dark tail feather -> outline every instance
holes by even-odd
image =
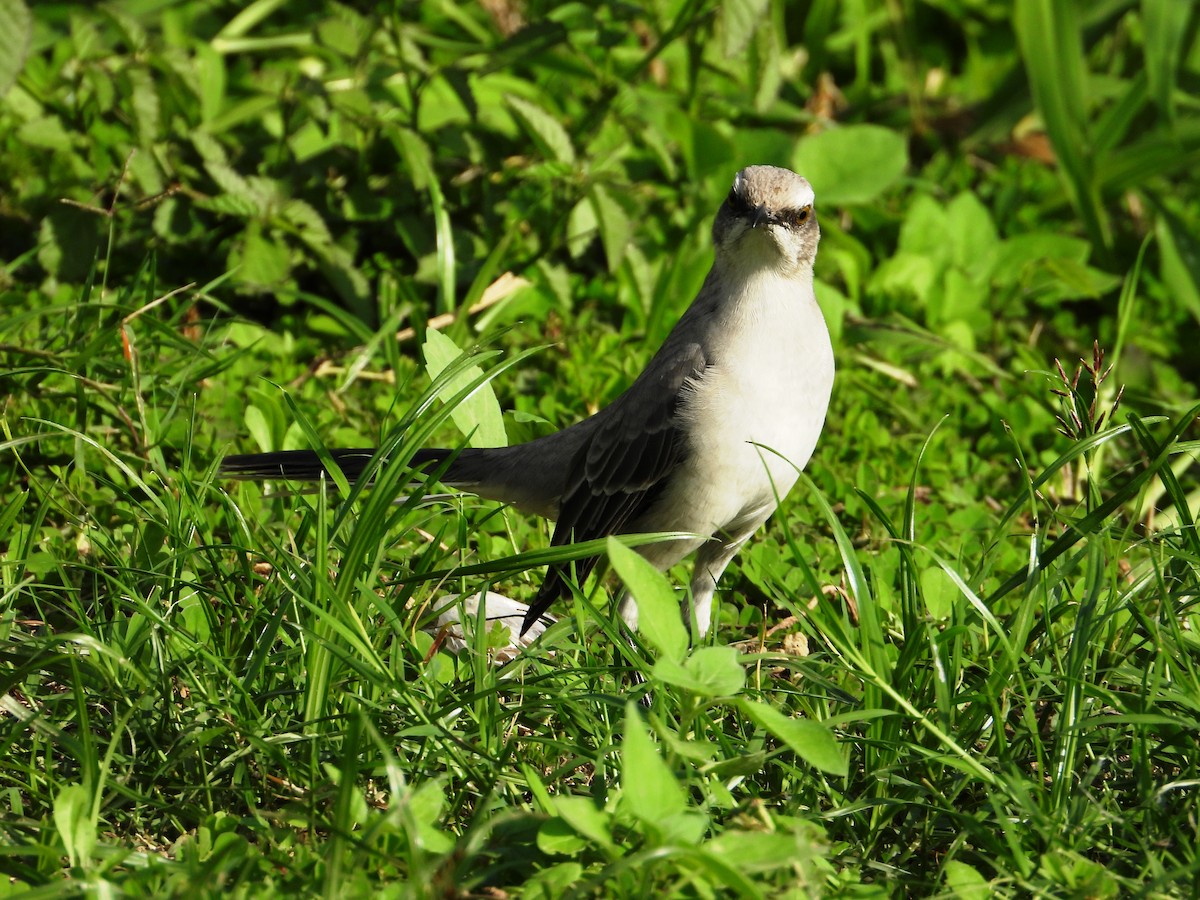
[[[219,471],[222,476],[245,480],[258,480],[281,479],[296,481],[318,481],[326,470],[316,452],[309,450],[295,450],[255,454],[233,455],[224,457]],[[361,476],[376,451],[370,448],[332,450],[328,453],[350,481],[355,481]],[[443,449],[422,449],[412,456],[412,464],[416,465],[431,461],[437,464],[446,458],[450,451]]]
[[[573,566],[576,583],[582,585],[599,561],[599,557],[587,557],[576,561],[557,565],[551,565],[536,597],[527,610],[520,633],[522,637],[559,599],[570,596],[571,589],[566,577],[571,573]]]

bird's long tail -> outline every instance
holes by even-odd
[[[317,453],[309,449],[226,456],[222,461],[220,471],[221,476],[244,480],[285,479],[295,481],[317,481],[327,472]],[[376,451],[372,448],[332,449],[328,454],[350,481],[355,481],[362,475]],[[449,449],[419,449],[410,460],[414,466],[433,461],[435,465],[444,461],[450,454]],[[446,483],[452,483],[452,479],[447,478]]]

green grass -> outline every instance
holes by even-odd
[[[1196,342],[1200,325],[1195,13],[1181,4],[832,3],[649,3],[631,31],[625,6],[528,4],[526,30],[509,30],[516,5],[397,4],[366,16],[345,5],[125,0],[102,9],[0,0],[0,18],[28,37],[0,53],[0,473],[0,893],[149,896],[1194,896],[1200,877],[1195,835],[1200,764],[1200,565]],[[546,564],[576,550],[549,549],[549,526],[468,496],[429,500],[407,491],[413,449],[466,442],[478,422],[520,441],[570,423],[614,398],[640,369],[694,293],[709,263],[707,227],[735,169],[758,161],[798,167],[815,182],[824,236],[816,273],[840,368],[827,428],[807,475],[722,581],[715,632],[693,643],[673,612],[686,567],[661,578],[618,544],[601,547],[643,605],[643,630],[628,642],[610,612],[612,577],[585,584],[541,642],[504,665],[492,664],[493,634],[469,627],[469,647],[452,654],[427,630],[439,598],[489,588],[529,600]],[[218,479],[217,462],[228,451],[376,444],[392,450],[371,491],[338,482],[304,495]],[[458,311],[444,332],[465,355],[427,338],[428,320]]]

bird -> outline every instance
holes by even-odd
[[[691,610],[699,636],[709,632],[715,588],[729,563],[792,488],[813,453],[823,428],[834,382],[835,361],[828,329],[814,292],[814,267],[820,235],[812,186],[801,175],[784,168],[756,164],[739,170],[712,223],[713,263],[697,295],[634,382],[606,407],[574,424],[530,441],[502,448],[422,449],[410,461],[443,466],[440,482],[554,521],[553,546],[623,534],[674,532],[689,535],[640,546],[637,552],[663,572],[694,553],[694,569],[690,584]],[[236,479],[318,480],[326,472],[315,451],[295,450],[226,456],[220,473]],[[570,593],[567,564],[551,566],[525,616],[521,631],[525,634],[554,603]],[[376,451],[360,448],[329,451],[350,481],[362,474]],[[630,629],[637,630],[637,600],[625,592],[618,612]],[[600,558],[590,557],[574,561],[575,578],[581,585]]]

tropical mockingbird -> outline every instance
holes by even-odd
[[[807,180],[782,167],[752,166],[739,171],[713,225],[714,262],[698,294],[637,380],[609,406],[577,424],[532,441],[504,448],[419,451],[412,462],[449,463],[441,482],[556,520],[553,546],[625,533],[684,532],[695,536],[641,546],[638,552],[663,571],[695,551],[695,569],[691,584],[692,606],[700,633],[708,631],[715,585],[736,552],[776,508],[810,458],[823,426],[834,376],[834,361],[827,328],[814,296],[813,269],[819,238],[813,192]],[[325,472],[315,451],[287,451],[226,457],[221,472],[234,478],[316,480]],[[526,616],[522,632],[568,590],[565,566],[551,567]],[[361,474],[374,453],[373,449],[331,450],[331,456],[351,480]],[[637,605],[627,594],[620,605],[623,619],[636,629]],[[575,575],[581,583],[598,561],[596,557],[575,561]]]

